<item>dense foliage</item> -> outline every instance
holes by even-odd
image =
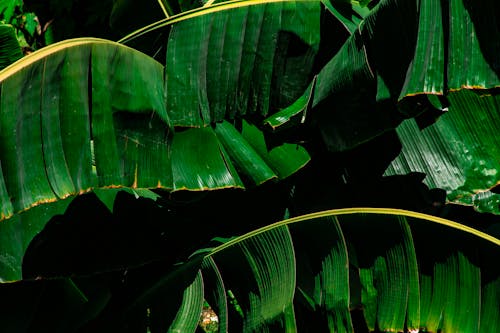
[[[199,332],[201,310],[210,306],[217,316],[219,332],[363,332],[367,331],[496,332],[500,330],[500,272],[499,268],[500,198],[495,187],[500,181],[497,131],[500,127],[497,19],[500,8],[495,2],[412,0],[348,1],[237,0],[229,1],[176,0],[0,1],[3,24],[0,31],[0,109],[0,298],[10,307],[0,312],[1,332]]]

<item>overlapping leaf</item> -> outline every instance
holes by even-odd
[[[349,149],[369,140],[394,127],[401,121],[402,117],[396,108],[396,102],[404,82],[406,72],[415,51],[418,6],[416,1],[406,1],[390,0],[380,2],[359,25],[340,49],[322,69],[306,92],[297,103],[266,119],[266,123],[276,130],[290,121],[295,124],[307,121],[316,125],[320,132],[327,147],[332,151],[340,151]],[[303,117],[297,117],[296,113],[303,113]],[[306,109],[311,109],[305,116]],[[312,88],[313,94],[309,95]]]
[[[500,328],[500,271],[496,263],[500,248],[500,240],[460,224],[431,216],[399,210],[353,208],[316,213],[283,221],[230,240],[213,249],[200,251],[184,264],[176,265],[156,283],[143,290],[142,294],[126,301],[123,313],[116,313],[116,320],[131,322],[139,318],[159,332],[175,331],[194,332],[199,319],[203,299],[207,300],[219,317],[221,332],[233,331],[252,332],[258,331],[287,332],[316,331],[357,332],[357,327],[366,327],[370,330],[389,331],[435,332],[444,331],[497,332]],[[88,320],[100,315],[110,297],[106,282],[96,277],[76,278],[76,285],[66,279],[56,279],[52,282],[56,287],[68,285],[74,295],[64,299],[65,304],[81,308],[87,312],[75,314],[76,321],[61,319],[61,327],[83,325]],[[9,289],[20,290],[32,297],[46,281],[42,279],[27,286],[26,281],[2,289],[3,295],[10,299]],[[34,318],[39,318],[45,311],[35,305],[26,310]]]
[[[125,47],[101,40],[81,39],[54,45],[6,69],[2,74],[2,166],[1,199],[3,217],[7,217],[16,212],[44,202],[52,201],[85,191],[95,187],[114,186],[195,190],[243,186],[216,134],[218,127],[231,128],[229,124],[219,124],[215,131],[209,127],[182,131],[173,135],[164,105],[162,66],[148,57]],[[273,177],[283,168],[278,166],[267,175],[258,178],[258,184]],[[234,139],[245,140],[237,130],[224,135],[226,142]],[[232,155],[237,154],[238,147],[226,146]],[[298,160],[307,161],[307,154],[303,153]],[[264,146],[259,153],[268,154]],[[282,156],[278,159],[288,160],[289,156]]]

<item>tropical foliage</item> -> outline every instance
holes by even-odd
[[[203,308],[210,306],[217,316],[219,332],[362,332],[367,331],[496,332],[500,330],[499,220],[498,174],[498,102],[497,27],[498,4],[490,2],[413,0],[347,1],[238,0],[228,1],[153,0],[145,1],[15,1],[0,2],[5,22],[24,17],[37,22],[37,33],[28,31],[34,49],[51,44],[23,57],[17,25],[0,26],[0,81],[0,295],[10,309],[0,312],[2,332],[196,332]]]

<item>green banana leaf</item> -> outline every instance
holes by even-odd
[[[408,331],[415,332],[497,332],[500,328],[500,272],[497,263],[500,247],[500,240],[471,228],[448,220],[413,212],[390,209],[355,208],[321,212],[286,220],[233,239],[213,249],[199,252],[188,263],[147,291],[139,302],[146,304],[158,292],[167,287],[175,289],[175,283],[190,276],[197,277],[184,293],[181,312],[201,297],[206,299],[219,315],[221,332],[233,331],[250,332],[356,332],[363,326],[372,331],[376,330],[388,332]],[[204,290],[199,288],[200,273]]]
[[[397,126],[404,117],[396,108],[396,103],[405,80],[405,75],[413,57],[416,41],[416,32],[418,25],[418,1],[382,0],[370,12],[359,24],[358,29],[351,29],[352,33],[339,50],[320,71],[296,103],[267,118],[263,123],[275,130],[307,122],[317,127],[329,151],[342,151],[350,149],[370,140],[384,132]],[[415,115],[422,110],[411,111],[409,115]],[[345,24],[343,19],[338,19]]]
[[[310,78],[315,55],[319,47],[320,3],[316,1],[310,2],[292,1],[255,4],[251,6],[242,0],[236,8],[209,13],[181,21],[173,25],[167,45],[166,62],[166,77],[167,110],[174,126],[193,127],[207,126],[211,123],[238,116],[255,114],[264,116],[283,105],[287,105],[300,94]]]
[[[147,56],[121,45],[99,39],[76,39],[53,45],[22,59],[0,73],[2,88],[1,110],[2,180],[0,184],[2,218],[41,203],[53,201],[100,187],[127,187],[200,190],[243,186],[225,150],[237,155],[238,146],[222,146],[216,134],[218,127],[232,127],[229,123],[216,125],[214,130],[210,127],[180,131],[174,134],[165,108],[163,89],[163,66]],[[274,173],[257,176],[259,183],[275,177],[281,167],[275,167]],[[225,141],[232,139],[245,140],[237,130],[225,135]],[[294,156],[305,163],[309,157],[300,149]],[[291,156],[281,156],[285,162]]]

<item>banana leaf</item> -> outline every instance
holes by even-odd
[[[321,212],[290,219],[263,228],[233,239],[211,250],[198,251],[190,261],[146,292],[140,302],[146,304],[159,291],[168,287],[175,290],[175,283],[198,276],[182,295],[181,310],[200,297],[200,290],[191,296],[191,290],[202,275],[206,299],[218,313],[222,332],[237,330],[243,332],[353,332],[365,330],[427,332],[494,332],[500,330],[500,272],[497,263],[500,247],[500,240],[471,228],[448,220],[413,212],[390,209],[355,208]],[[202,262],[203,269],[197,269]]]
[[[251,6],[242,0],[236,8],[209,12],[212,7],[207,7],[197,12],[202,15],[183,20],[173,25],[167,45],[166,62],[166,77],[167,110],[174,126],[191,127],[202,127],[224,119],[232,119],[236,116],[256,114],[264,117],[274,109],[287,104],[299,95],[308,82],[319,43],[319,27],[320,3],[316,1],[311,2],[293,1],[275,2],[255,4]]]
[[[319,48],[320,10],[320,2],[325,5],[333,17],[352,33],[370,11],[357,5],[333,1],[307,1],[273,0],[262,1],[240,0],[238,1],[209,1],[201,8],[174,15],[138,30],[122,38],[119,42],[130,43],[152,31],[172,25],[166,53],[166,63],[167,75],[175,78],[167,89],[167,93],[176,96],[168,104],[175,106],[186,97],[201,106],[199,112],[188,113],[175,111],[169,111],[176,126],[205,126],[212,121],[219,121],[225,116],[231,118],[235,116],[256,113],[261,116],[267,116],[286,106],[298,97],[310,78],[315,56]],[[179,75],[183,70],[188,75]]]
[[[214,130],[210,127],[180,131],[174,134],[165,108],[163,89],[163,66],[143,54],[115,43],[96,39],[75,39],[51,46],[22,59],[0,73],[0,81],[2,85],[1,160],[2,180],[0,184],[2,218],[41,203],[53,201],[100,187],[127,187],[200,190],[243,186]],[[258,184],[276,176],[273,174],[258,177]],[[234,130],[228,137],[241,137],[238,131]],[[299,159],[306,162],[309,156],[302,152]],[[234,155],[238,147],[225,147]],[[229,123],[215,126],[230,127]]]

